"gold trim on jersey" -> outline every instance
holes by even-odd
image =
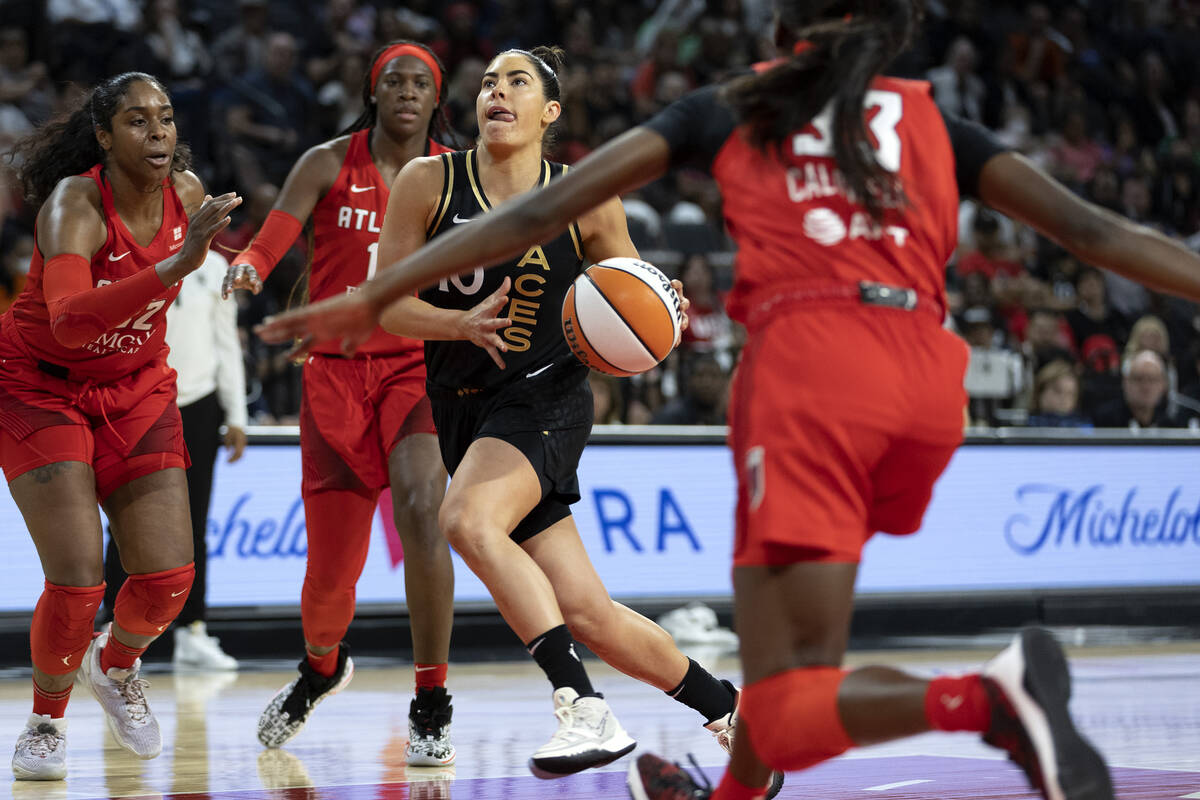
[[[581,232],[579,229],[577,221],[572,221],[568,228],[573,245],[578,259],[582,261],[584,257],[581,245]],[[569,168],[567,164],[563,164],[560,176],[565,176]]]
[[[444,176],[444,183],[437,216],[435,220],[427,231],[427,239],[431,238],[440,226],[449,207],[453,193],[454,177],[454,167],[450,152],[439,155],[443,162]]]
[[[477,151],[473,149],[467,152],[466,162],[466,166],[468,181],[478,203],[485,213],[492,210],[484,197],[481,185],[476,176],[477,165],[476,156]]]

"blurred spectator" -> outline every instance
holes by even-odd
[[[231,155],[237,168],[242,193],[248,195],[265,180],[280,186],[297,158],[313,140],[311,124],[314,118],[315,103],[310,84],[296,72],[298,49],[296,40],[289,33],[275,32],[268,36],[263,70],[249,73],[239,84],[240,98],[231,104],[226,115],[227,125],[233,140]]]
[[[942,110],[958,117],[982,123],[986,88],[982,79],[974,72],[977,61],[975,47],[968,38],[960,36],[950,45],[944,64],[929,71],[927,78],[932,85],[935,101]]]
[[[1039,82],[1053,85],[1065,72],[1072,44],[1051,26],[1050,12],[1044,4],[1034,2],[1027,7],[1024,29],[1009,35],[1008,52],[1009,66],[1015,77],[1026,83]]]
[[[972,249],[959,258],[957,269],[960,276],[964,277],[973,273],[981,273],[990,280],[1000,274],[1014,278],[1020,275],[1024,270],[1023,266],[1015,260],[1015,253],[1012,247],[1005,241],[997,212],[981,207],[974,213],[971,230],[972,234],[971,243]]]
[[[0,105],[8,105],[18,110],[31,125],[35,126],[48,119],[53,110],[54,96],[46,65],[39,61],[30,61],[28,39],[25,31],[19,28],[6,27],[0,29]]]
[[[1098,410],[1093,417],[1097,427],[1123,428],[1136,429],[1186,427],[1187,422],[1179,417],[1168,412],[1167,397],[1168,393],[1166,364],[1158,353],[1151,350],[1143,350],[1124,361],[1122,368],[1122,398]]]
[[[170,83],[203,76],[212,70],[212,59],[204,43],[195,31],[185,29],[180,17],[178,0],[151,0],[146,5],[144,30],[146,43],[160,66],[155,68],[159,78]]]
[[[716,270],[707,256],[701,253],[694,253],[685,257],[680,273],[680,279],[691,305],[688,312],[689,326],[682,334],[680,347],[684,350],[685,359],[691,353],[711,353],[726,371],[732,369],[734,339],[733,324],[725,312],[723,301],[717,290],[717,277]]]
[[[490,41],[477,30],[478,12],[474,4],[460,1],[452,3],[445,7],[443,19],[445,26],[445,36],[434,40],[429,44],[444,64],[455,65],[468,58],[476,58],[488,61],[495,55],[495,50]]]
[[[995,425],[1001,420],[1001,410],[1014,406],[1025,384],[1023,362],[1021,356],[1005,347],[997,333],[992,312],[987,307],[976,306],[965,309],[957,325],[971,350],[964,379],[964,387],[968,396],[968,415],[974,424]]]
[[[263,69],[265,63],[268,32],[268,0],[240,0],[240,23],[220,35],[213,44],[212,53],[217,72],[222,79],[229,80]]]
[[[1059,142],[1050,149],[1051,173],[1070,187],[1080,188],[1090,180],[1105,158],[1104,148],[1088,135],[1088,121],[1082,110],[1076,109],[1068,113],[1063,123]]]
[[[1075,344],[1081,354],[1095,348],[1101,338],[1106,347],[1114,352],[1118,350],[1118,343],[1127,340],[1129,333],[1129,325],[1122,315],[1110,306],[1104,274],[1096,268],[1086,267],[1077,274],[1075,284],[1077,307],[1067,313],[1067,320],[1072,332]]]
[[[50,65],[60,73],[82,78],[84,82],[91,83],[97,76],[126,70],[134,66],[128,59],[139,49],[134,35],[141,22],[141,3],[136,0],[47,0],[45,10],[51,33],[51,51],[55,61]]]
[[[365,57],[357,53],[346,53],[341,58],[337,72],[334,77],[319,88],[316,97],[316,101],[322,109],[322,129],[326,131],[343,131],[359,116],[363,109],[361,93],[362,78],[367,66]]]
[[[1179,127],[1167,98],[1171,91],[1170,77],[1162,57],[1158,51],[1148,50],[1142,54],[1139,65],[1139,87],[1133,98],[1132,117],[1138,132],[1139,140],[1144,144],[1155,146],[1164,138],[1178,135]]]
[[[680,395],[657,411],[650,420],[651,425],[725,425],[725,413],[729,385],[727,374],[713,355],[706,353],[696,353],[681,361],[683,390]]]
[[[308,45],[305,55],[305,73],[311,83],[318,86],[337,79],[344,68],[346,59],[353,56],[364,57],[373,50],[376,13],[373,5],[359,5],[358,0],[328,0],[322,11],[322,19],[308,35]]]
[[[1051,362],[1040,369],[1035,377],[1030,414],[1025,425],[1033,427],[1091,428],[1091,422],[1079,414],[1080,387],[1079,380],[1071,363],[1059,360]]]
[[[1045,308],[1037,308],[1029,312],[1025,333],[1023,349],[1031,374],[1035,374],[1048,363],[1057,360],[1064,360],[1074,364],[1075,358],[1071,350],[1070,329],[1065,326],[1063,318],[1059,312]]]

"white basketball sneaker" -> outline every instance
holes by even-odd
[[[555,716],[560,720],[558,729],[548,742],[534,753],[529,762],[530,771],[539,778],[548,779],[558,778],[590,768],[606,765],[630,752],[636,747],[636,743],[622,728],[605,700],[600,697],[581,697],[569,686],[554,691]]]
[[[341,691],[350,683],[354,672],[353,662],[349,655],[349,647],[344,642],[339,644],[337,668],[332,676],[326,677],[316,672],[305,657],[298,664],[299,675],[285,686],[274,696],[260,716],[258,724],[258,739],[267,748],[280,747],[299,733],[314,709],[324,699]]]
[[[12,761],[12,771],[16,780],[39,781],[52,781],[63,780],[66,776],[66,737],[67,723],[65,719],[53,719],[47,715],[31,714],[17,741]]]
[[[419,689],[410,704],[409,723],[409,743],[406,749],[406,763],[411,766],[445,767],[453,764],[457,753],[450,739],[451,722],[453,709],[450,696],[443,687]]]
[[[740,700],[740,690],[735,687],[728,681],[721,681],[735,696],[735,707],[728,714],[703,726],[713,734],[717,742],[728,754],[732,755],[737,724],[737,705]],[[782,788],[784,781],[784,774],[779,771],[772,771],[766,797],[770,800],[778,795]]]
[[[218,638],[209,635],[204,621],[198,620],[187,626],[176,627],[174,631],[174,642],[173,665],[177,670],[205,670],[228,671],[237,670],[239,662],[221,649]]]
[[[130,669],[110,668],[105,674],[100,667],[100,653],[112,634],[107,630],[92,640],[86,651],[78,674],[81,682],[86,685],[99,702],[104,711],[108,726],[118,744],[139,758],[148,759],[158,756],[162,749],[162,739],[158,723],[149,707],[144,691],[148,683],[139,677],[141,660],[137,659]]]

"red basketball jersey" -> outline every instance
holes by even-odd
[[[376,270],[378,241],[389,196],[389,188],[369,153],[369,129],[353,133],[341,168],[333,185],[317,204],[313,212],[314,248],[309,287],[310,302],[345,294],[373,276]],[[423,341],[395,336],[377,328],[370,339],[358,348],[358,352],[369,354],[393,354],[423,350]],[[328,342],[312,348],[314,352],[339,353],[338,342]],[[428,146],[429,156],[451,151],[431,139]]]
[[[4,326],[5,335],[15,338],[19,346],[34,358],[67,367],[73,375],[108,380],[128,374],[158,357],[165,357],[167,350],[165,342],[166,310],[180,291],[180,283],[167,287],[139,313],[80,348],[70,348],[60,343],[51,331],[49,314],[43,294],[44,255],[36,247],[25,289],[9,310],[12,324]],[[188,226],[188,218],[170,179],[164,181],[162,223],[153,240],[145,247],[138,243],[115,210],[111,188],[100,164],[83,174],[96,182],[100,190],[107,229],[107,240],[91,259],[93,288],[134,276],[173,255],[183,246]]]
[[[788,293],[867,281],[914,289],[944,305],[944,268],[956,245],[959,197],[954,155],[946,125],[926,83],[878,77],[865,97],[865,116],[877,160],[884,169],[899,175],[906,197],[905,205],[887,210],[882,223],[876,223],[860,202],[849,196],[833,156],[830,111],[826,109],[785,144],[785,160],[766,157],[736,132],[725,141],[712,164],[712,171],[720,186],[727,225],[738,246],[735,283],[727,305],[731,317],[745,321],[763,304]]]

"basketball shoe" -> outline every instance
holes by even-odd
[[[452,712],[451,697],[443,687],[421,687],[410,703],[409,724],[409,742],[406,748],[406,761],[408,765],[437,767],[448,766],[454,763],[456,751],[450,740],[450,733]]]
[[[737,704],[740,700],[740,690],[735,687],[727,680],[720,681],[726,686],[735,697],[735,707],[730,713],[703,726],[713,734],[717,742],[728,754],[732,755],[735,731],[737,723]],[[771,800],[777,796],[781,790],[784,782],[784,774],[779,771],[772,771],[766,796],[767,800]]]
[[[992,706],[991,726],[983,737],[984,741],[1008,752],[1009,758],[1025,772],[1032,786],[1047,800],[1113,800],[1114,794],[1110,774],[1102,756],[1075,727],[1068,710],[1071,688],[1070,674],[1062,648],[1049,632],[1040,628],[1026,628],[1019,633],[1008,647],[984,666],[981,676]]]
[[[258,738],[265,747],[280,747],[300,732],[316,705],[326,698],[343,690],[351,681],[354,669],[353,662],[349,655],[348,645],[340,643],[336,670],[332,676],[326,677],[316,672],[305,657],[298,663],[299,676],[286,685],[275,695],[261,715],[258,724]]]
[[[12,761],[12,771],[16,780],[39,781],[56,781],[66,778],[66,737],[67,723],[65,719],[53,719],[47,715],[31,714],[17,741]]]
[[[130,669],[110,668],[106,673],[101,668],[100,653],[109,640],[111,628],[107,628],[93,639],[84,655],[77,678],[91,691],[102,707],[109,728],[118,744],[139,758],[146,759],[154,758],[162,752],[162,740],[159,725],[148,705],[144,690],[149,684],[140,678],[141,658],[137,659]]]
[[[550,779],[562,777],[586,769],[605,765],[632,751],[637,744],[623,729],[602,697],[581,697],[571,687],[562,687],[553,692],[555,715],[559,721],[559,727],[551,739],[534,753],[529,762],[530,771],[539,778]]]
[[[238,668],[237,661],[222,650],[218,639],[207,634],[206,623],[200,619],[188,625],[175,627],[174,634],[173,666],[177,670],[207,670],[232,671]]]
[[[651,753],[646,753],[639,756],[629,767],[626,781],[631,797],[635,800],[708,800],[714,789],[693,761],[696,773],[704,780],[704,785],[700,784],[677,764],[671,763]]]

